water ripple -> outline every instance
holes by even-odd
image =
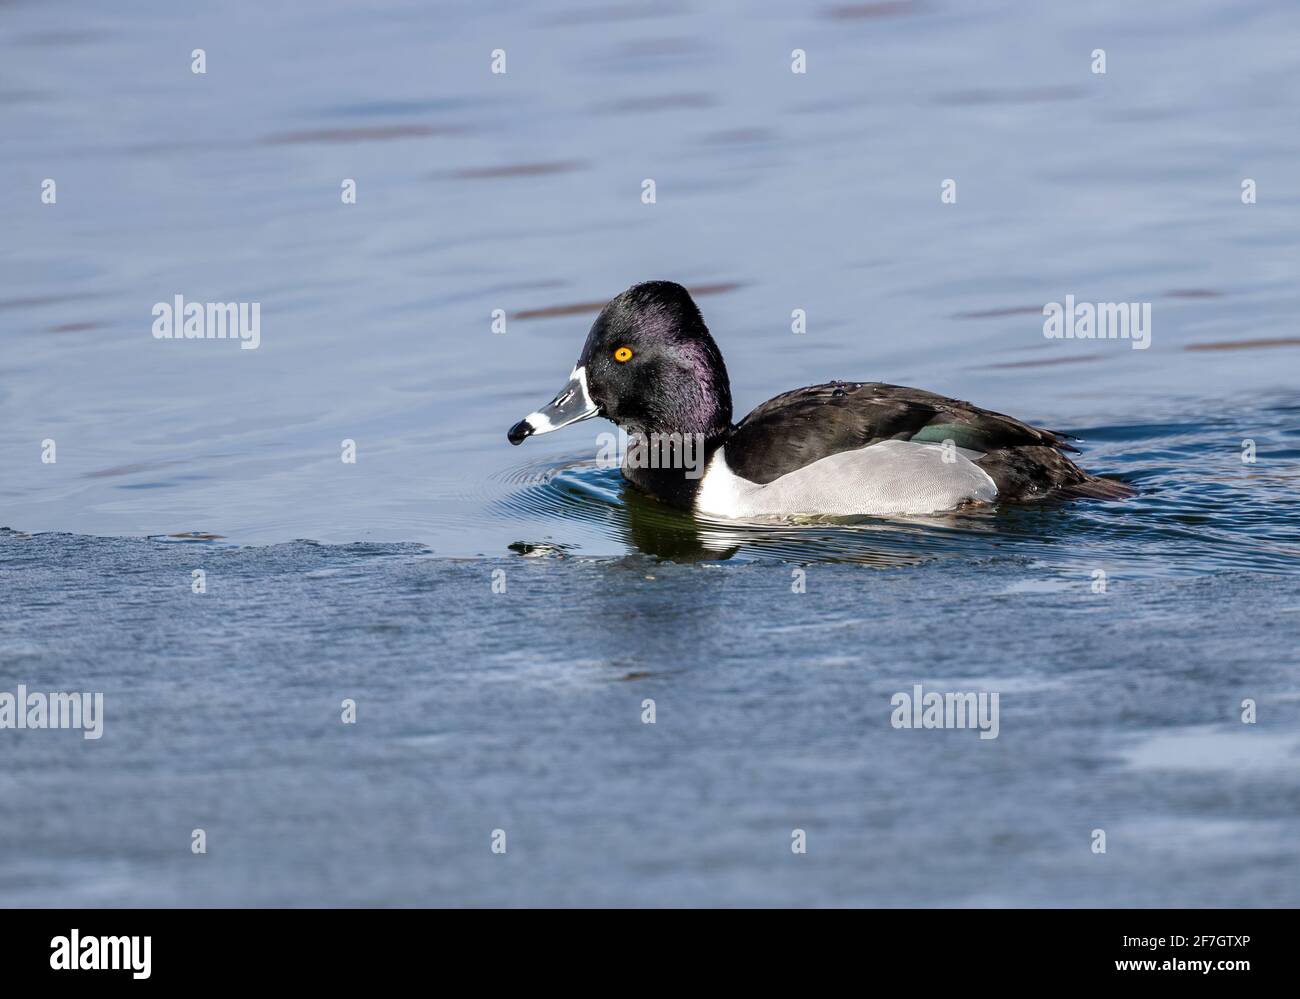
[[[1250,425],[1243,420],[1103,426],[1076,430],[1087,443],[1086,467],[1134,482],[1142,491],[1136,499],[1120,503],[1088,502],[1000,507],[913,518],[816,518],[792,522],[737,522],[692,516],[662,505],[624,483],[619,472],[582,459],[522,464],[495,477],[511,491],[491,505],[491,514],[527,525],[546,523],[546,542],[520,544],[531,553],[609,555],[621,549],[678,561],[723,560],[773,560],[791,563],[852,562],[881,566],[904,566],[938,558],[1021,558],[1075,572],[1091,567],[1138,575],[1244,570],[1283,573],[1300,572],[1300,536],[1296,531],[1300,466],[1292,449],[1278,448],[1273,437],[1256,439],[1255,463],[1242,462],[1240,441],[1232,439],[1227,426]],[[555,521],[596,526],[614,550],[596,550],[556,534]]]

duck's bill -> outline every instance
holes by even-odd
[[[508,432],[508,440],[515,445],[521,444],[527,437],[551,432],[598,415],[600,407],[591,400],[587,387],[585,367],[579,366],[574,369],[567,384],[553,401],[514,425]]]

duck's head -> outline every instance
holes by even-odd
[[[567,384],[553,401],[514,425],[507,434],[511,444],[519,444],[530,435],[546,433],[598,415],[609,419],[630,434],[702,434],[707,439],[719,438],[729,430],[732,410],[728,376],[719,351],[687,290],[674,282],[656,281],[635,285],[607,303],[594,322]]]

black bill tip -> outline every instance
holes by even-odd
[[[520,445],[526,438],[534,433],[534,427],[526,420],[522,420],[510,428],[507,435],[509,442],[513,445]]]

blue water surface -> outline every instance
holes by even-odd
[[[10,3],[0,17],[0,689],[102,691],[105,733],[0,730],[0,904],[17,905],[646,905],[1247,906],[1300,904],[1300,302],[1300,115],[1300,9],[1285,1],[1121,3],[452,3],[174,4]],[[1082,465],[1139,487],[1126,503],[992,509],[914,520],[741,525],[693,520],[631,493],[598,460],[600,421],[510,448],[504,431],[560,388],[600,303],[650,277],[688,284],[726,356],[739,415],[781,390],[837,378],[916,384],[1078,436]],[[175,297],[261,303],[261,344],[154,339],[152,307]],[[999,694],[1000,734],[893,728],[890,698],[914,688]],[[1152,342],[1045,339],[1043,305],[1075,300],[1151,303]]]

